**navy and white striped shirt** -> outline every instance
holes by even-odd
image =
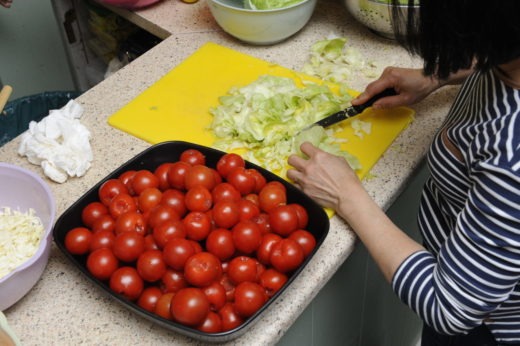
[[[469,76],[463,85],[442,127],[435,137],[428,154],[428,163],[432,177],[426,182],[423,192],[418,220],[427,251],[419,251],[408,257],[400,266],[394,275],[392,286],[403,302],[410,306],[428,325],[443,334],[463,334],[485,322],[497,341],[504,343],[520,343],[520,91],[505,84],[493,71],[485,73],[476,72]]]

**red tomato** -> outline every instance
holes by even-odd
[[[115,221],[110,215],[106,214],[99,217],[94,223],[92,227],[92,233],[96,233],[100,231],[111,231],[111,232],[115,231],[115,227],[116,223]]]
[[[153,229],[153,237],[157,245],[161,250],[165,246],[170,239],[175,238],[186,238],[186,231],[183,222],[179,220],[168,220],[161,223]]]
[[[121,181],[117,179],[109,179],[102,184],[99,189],[98,193],[100,201],[107,207],[113,199],[118,195],[122,193],[128,194],[129,192],[125,185]]]
[[[72,229],[66,234],[64,242],[66,249],[72,254],[79,255],[86,254],[89,250],[92,238],[92,233],[86,228],[82,227],[78,227]]]
[[[189,190],[197,186],[201,186],[207,189],[207,190],[211,190],[215,187],[216,183],[214,174],[211,169],[203,165],[195,165],[189,168],[185,176],[185,180],[184,182],[186,190]]]
[[[170,292],[174,293],[178,291],[183,288],[188,287],[188,284],[186,280],[182,271],[178,271],[170,269],[167,269],[163,275],[161,279],[161,287],[164,293]]]
[[[314,236],[309,232],[305,230],[300,229],[295,231],[290,234],[289,239],[293,240],[301,246],[304,253],[304,257],[306,257],[312,252],[316,245],[316,241]]]
[[[186,262],[188,258],[195,254],[195,249],[187,239],[179,238],[173,238],[167,242],[163,250],[163,258],[167,265],[176,270],[183,270]]]
[[[260,275],[260,279],[259,281],[261,286],[265,288],[265,291],[268,297],[272,297],[275,293],[279,291],[283,285],[287,282],[288,277],[284,274],[277,271],[273,269],[267,269]]]
[[[220,284],[225,288],[226,292],[226,299],[228,302],[232,302],[234,300],[234,296],[235,284],[232,282],[227,273],[224,273],[221,277],[219,281]]]
[[[266,234],[271,232],[271,228],[269,220],[269,215],[265,213],[259,213],[261,214],[251,220],[254,221],[262,232],[262,234]]]
[[[232,201],[236,202],[240,201],[241,197],[240,192],[232,185],[228,183],[224,182],[216,185],[212,191],[212,197],[215,204],[221,201]]]
[[[264,288],[256,283],[246,281],[241,283],[236,287],[235,292],[235,298],[234,307],[236,312],[240,315],[244,317],[248,317],[252,315],[259,309],[263,306],[267,299]]]
[[[189,163],[179,161],[174,163],[170,168],[168,175],[168,181],[171,187],[178,189],[183,189],[186,187],[184,182],[186,174],[191,167]]]
[[[202,289],[190,287],[191,288],[184,288],[178,291],[173,297],[171,301],[170,312],[174,320],[183,324],[190,326],[196,326],[201,324],[205,319],[209,311],[210,304]]]
[[[171,302],[174,295],[174,293],[164,293],[159,299],[156,305],[155,311],[155,315],[156,314],[166,319],[171,320],[173,319],[170,312]]]
[[[261,191],[261,190],[266,184],[266,180],[265,178],[258,170],[254,169],[248,169],[247,171],[254,177],[255,181],[255,187],[254,191],[257,193]]]
[[[135,261],[144,250],[145,244],[144,237],[136,232],[132,231],[128,232],[123,232],[116,236],[113,247],[112,248],[115,255],[118,259],[124,262],[131,262]]]
[[[299,204],[295,203],[289,205],[294,208],[297,214],[298,220],[298,228],[303,229],[305,229],[308,223],[308,214],[305,208]]]
[[[246,200],[248,200],[255,204],[255,205],[259,207],[259,196],[257,194],[253,193],[247,195],[243,198]]]
[[[227,182],[234,186],[242,195],[246,195],[251,193],[255,190],[256,182],[254,176],[243,167],[237,167],[230,171],[227,176]]]
[[[259,204],[262,211],[269,212],[273,208],[281,204],[286,204],[287,200],[285,191],[276,185],[271,185],[267,184],[259,193]]]
[[[213,311],[217,311],[221,309],[226,303],[226,291],[223,285],[216,281],[203,288],[203,290],[207,297],[210,303],[210,309]]]
[[[238,284],[245,281],[255,281],[257,276],[257,271],[258,269],[256,260],[250,257],[244,256],[237,256],[229,262],[228,274],[229,278],[234,284]]]
[[[187,238],[197,241],[204,240],[207,236],[211,229],[211,220],[208,215],[202,212],[193,211],[187,214],[183,220],[184,228],[185,226],[186,234]]]
[[[203,249],[200,243],[194,240],[188,240],[194,249],[195,251],[195,253],[199,253],[203,251]]]
[[[216,168],[219,173],[222,177],[227,178],[227,175],[235,168],[240,167],[245,168],[245,162],[242,157],[237,154],[233,153],[229,153],[224,155],[217,161]]]
[[[146,281],[153,282],[161,279],[166,271],[166,265],[163,259],[162,252],[159,250],[150,250],[142,253],[138,258],[136,266],[139,274],[142,279]]]
[[[209,190],[202,186],[195,186],[188,190],[185,196],[185,205],[189,211],[196,211],[203,212],[207,211],[211,208],[212,204],[212,196]]]
[[[114,272],[110,278],[109,285],[112,290],[117,293],[123,295],[127,299],[132,301],[137,299],[140,296],[144,286],[144,284],[138,273],[136,269],[132,267],[121,267]]]
[[[282,240],[274,244],[271,252],[270,261],[273,267],[277,270],[283,273],[289,272],[297,268],[302,262],[304,258],[304,254],[303,250],[300,245],[291,239],[282,239]]]
[[[278,242],[283,239],[279,235],[272,233],[267,233],[263,235],[261,244],[256,252],[256,256],[259,261],[263,264],[268,265],[270,264],[270,257],[272,248],[274,244]]]
[[[89,251],[91,252],[101,248],[112,248],[113,245],[115,240],[115,236],[113,232],[111,231],[100,231],[93,234],[92,237],[90,244]]]
[[[269,218],[272,231],[282,236],[288,236],[292,232],[298,228],[298,215],[295,208],[291,206],[287,205],[280,205],[273,208],[269,211]]]
[[[246,254],[250,254],[257,250],[261,243],[262,239],[262,233],[258,227],[256,223],[250,220],[244,220],[246,221],[241,221],[234,226],[232,230],[233,235],[233,239],[236,249]]]
[[[117,218],[115,230],[116,234],[122,233],[123,232],[127,232],[134,231],[143,236],[146,234],[146,224],[143,215],[135,211],[131,212],[128,212],[121,215]]]
[[[101,248],[96,250],[95,250],[89,254],[86,265],[88,270],[92,275],[98,279],[103,280],[109,279],[119,266],[119,262],[111,250],[107,248]]]
[[[154,250],[159,250],[159,248],[156,243],[155,240],[151,234],[149,234],[144,237],[145,245],[145,251]]]
[[[239,210],[239,204],[233,201],[222,201],[215,204],[212,210],[212,216],[215,223],[217,227],[224,228],[230,228],[234,226],[238,222],[240,217]]]
[[[82,211],[82,215],[81,216],[83,224],[91,229],[93,225],[101,216],[108,214],[108,210],[105,205],[99,202],[92,202],[85,207]]]
[[[135,191],[133,190],[132,183],[133,178],[136,172],[135,170],[130,170],[121,174],[118,179],[124,184],[127,189],[129,194],[131,195],[135,195]]]
[[[180,220],[180,217],[175,210],[175,209],[167,205],[159,205],[152,209],[149,216],[148,221],[148,225],[151,229],[155,229],[160,223],[171,220]]]
[[[121,193],[113,198],[109,205],[109,211],[111,216],[116,219],[124,213],[133,211],[137,211],[137,205],[134,199],[130,195],[125,193]]]
[[[215,185],[222,183],[222,178],[221,176],[216,169],[212,168],[210,168],[214,176],[215,181]]]
[[[159,189],[155,188],[148,188],[143,190],[141,194],[139,195],[138,200],[138,206],[140,211],[145,212],[152,209],[160,204],[162,197],[162,193]]]
[[[222,320],[222,331],[227,331],[235,328],[241,325],[243,322],[242,318],[240,316],[235,310],[232,304],[231,303],[227,303],[220,311],[219,309],[219,314]]]
[[[134,192],[139,196],[145,189],[150,188],[159,188],[159,180],[153,173],[148,170],[141,170],[136,172],[132,180],[132,185]]]
[[[170,187],[170,185],[168,180],[168,176],[170,169],[173,165],[173,163],[163,163],[156,168],[154,172],[154,175],[158,178],[159,182],[159,188],[162,192]]]
[[[228,230],[224,229],[216,229],[210,232],[206,240],[206,249],[211,253],[221,260],[225,260],[230,258],[235,252],[235,246],[233,240],[232,232]]]
[[[222,273],[221,262],[216,256],[208,252],[202,252],[192,255],[186,262],[184,268],[184,274],[187,282],[194,286],[203,287],[218,279]]]
[[[207,314],[205,320],[196,328],[200,331],[208,333],[217,333],[222,331],[222,321],[220,315],[215,312],[211,311]]]
[[[143,290],[137,302],[137,305],[148,311],[153,312],[155,312],[156,307],[159,300],[162,295],[162,294],[161,290],[157,287],[153,286],[147,288]]]
[[[181,191],[174,189],[169,189],[164,191],[162,195],[161,204],[167,205],[173,208],[177,212],[180,217],[183,217],[186,213],[187,209],[185,205],[185,195]]]
[[[283,190],[284,193],[286,193],[286,188],[284,184],[279,181],[271,181],[267,183],[266,186],[272,186],[277,187]]]
[[[249,220],[256,218],[260,214],[260,210],[258,206],[250,200],[244,199],[238,203],[240,217],[240,221]]]
[[[181,153],[180,157],[180,161],[185,162],[193,166],[196,165],[205,165],[205,156],[199,151],[195,149],[188,149]]]

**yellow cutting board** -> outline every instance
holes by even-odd
[[[244,86],[256,80],[260,76],[266,74],[293,78],[298,86],[303,86],[302,80],[324,83],[320,80],[210,42],[202,46],[198,50],[137,97],[109,118],[109,124],[153,144],[171,140],[181,140],[211,147],[216,138],[208,128],[212,120],[209,108],[219,105],[218,97],[226,94],[232,86]],[[349,120],[340,123],[343,129],[336,134],[337,137],[345,138],[349,141],[342,144],[342,148],[357,156],[363,168],[356,172],[360,178],[365,177],[375,163],[401,131],[413,120],[414,110],[402,107],[393,110],[375,111],[370,108],[358,117],[362,120],[372,122],[372,131],[370,135],[365,135],[362,139],[355,135]],[[332,89],[337,91],[337,86],[328,83]],[[352,94],[358,93],[352,90]]]

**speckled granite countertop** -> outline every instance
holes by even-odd
[[[85,111],[82,121],[91,131],[94,156],[92,167],[83,178],[69,180],[61,185],[48,181],[57,202],[57,217],[92,186],[113,170],[151,145],[145,142],[109,126],[105,121],[108,117],[142,92],[207,41],[211,41],[286,67],[298,70],[304,64],[311,44],[331,34],[349,38],[348,44],[357,49],[368,59],[376,61],[381,65],[418,66],[417,62],[394,43],[376,36],[354,21],[341,4],[330,0],[320,0],[308,25],[294,37],[275,46],[259,47],[242,44],[220,30],[212,18],[205,0],[189,5],[176,0],[165,0],[156,6],[132,13],[119,10],[118,12],[144,28],[166,39],[160,44],[77,99],[84,107]],[[24,345],[145,345],[198,344],[193,340],[169,331],[142,318],[122,307],[96,288],[79,273],[53,245],[49,263],[38,283],[23,299],[5,312],[9,323]],[[302,273],[251,329],[232,344],[255,345],[275,344],[350,254],[355,244],[355,236],[342,219],[335,215],[331,220],[330,232],[322,246]],[[457,89],[451,87],[441,90],[415,107],[417,114],[415,122],[401,134],[372,170],[375,178],[364,182],[367,189],[381,207],[387,208],[397,196],[424,155],[432,136],[444,117]],[[17,155],[19,137],[0,148],[0,161],[25,167],[43,176],[41,169]],[[354,89],[362,90],[368,80],[357,75],[350,83]]]

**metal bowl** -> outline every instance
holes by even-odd
[[[395,38],[391,22],[392,11],[393,5],[384,0],[343,0],[347,9],[355,18],[358,21],[380,36],[391,39]],[[405,15],[406,13],[407,5],[398,6],[403,8]]]

